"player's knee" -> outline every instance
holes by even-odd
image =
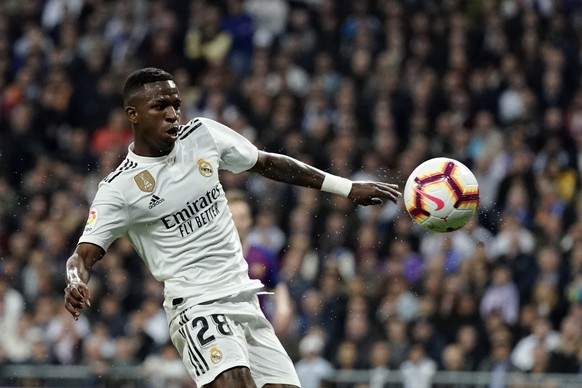
[[[225,371],[218,375],[216,379],[211,383],[204,386],[204,388],[221,388],[225,387],[240,388],[255,388],[256,386],[252,377],[250,371],[247,367],[235,367]]]

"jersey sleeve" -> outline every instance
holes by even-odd
[[[213,120],[205,118],[198,119],[207,127],[209,132],[213,138],[220,154],[220,163],[219,168],[231,171],[235,173],[239,173],[247,170],[253,167],[256,163],[258,159],[258,149],[247,139],[230,128]]]
[[[78,243],[91,243],[100,247],[106,252],[110,245],[118,238],[124,235],[126,232],[129,219],[124,199],[120,193],[110,185],[102,183],[99,188],[91,207],[84,231]]]

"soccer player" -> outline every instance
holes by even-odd
[[[400,194],[396,185],[379,182],[356,182],[326,173],[288,156],[260,151],[246,139],[222,124],[205,118],[196,118],[180,126],[180,94],[171,74],[157,68],[144,68],[129,75],[125,82],[123,94],[126,114],[132,126],[134,140],[124,161],[101,182],[91,207],[85,229],[74,252],[66,263],[65,307],[77,320],[81,309],[91,305],[88,284],[92,267],[105,253],[114,240],[123,235],[128,238],[155,278],[164,283],[164,307],[167,314],[171,338],[198,387],[299,387],[299,382],[291,361],[259,307],[257,293],[263,286],[258,280],[251,280],[223,189],[218,178],[218,169],[225,169],[237,173],[250,170],[270,179],[346,196],[359,205],[377,205],[387,199],[395,202]]]

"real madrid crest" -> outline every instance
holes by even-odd
[[[212,363],[216,364],[222,361],[223,355],[221,351],[215,346],[210,349],[210,358],[212,362]]]
[[[150,193],[153,192],[156,183],[155,180],[151,174],[148,170],[144,170],[135,176],[134,179],[136,183],[140,190],[146,192]]]
[[[206,177],[210,177],[213,173],[212,165],[208,162],[201,158],[197,160],[198,168],[198,170],[202,176]]]

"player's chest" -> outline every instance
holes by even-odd
[[[160,219],[167,215],[181,212],[185,215],[194,214],[215,204],[222,193],[218,178],[218,157],[209,154],[204,157],[181,158],[171,163],[151,168],[144,168],[135,172],[132,190],[135,198],[130,209],[130,215],[135,221],[147,222]]]

